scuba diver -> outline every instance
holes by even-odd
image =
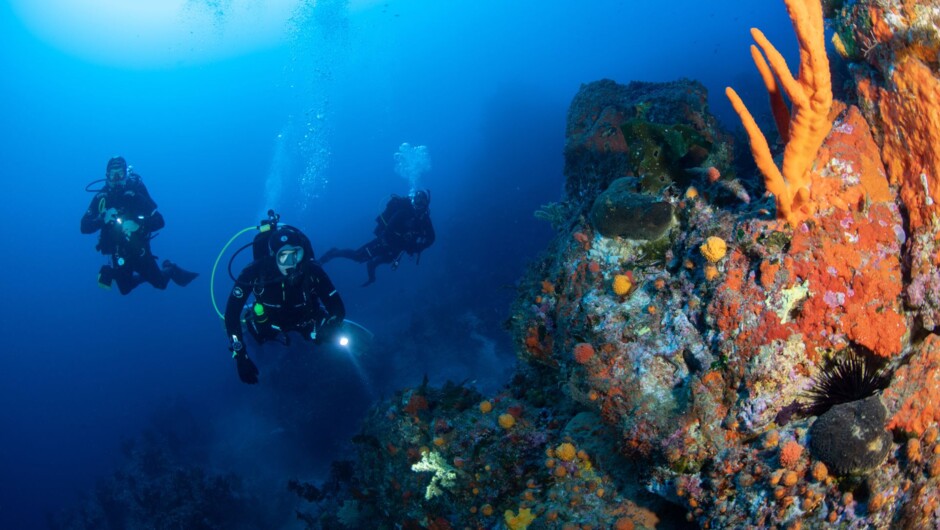
[[[345,308],[341,298],[326,273],[314,259],[314,253],[310,241],[299,229],[286,225],[278,225],[279,216],[270,210],[268,220],[262,222],[252,243],[253,261],[241,271],[228,298],[224,315],[225,326],[240,380],[247,384],[257,384],[259,371],[248,355],[242,332],[242,317],[249,332],[259,344],[282,336],[284,344],[289,344],[288,332],[297,331],[306,340],[319,344],[332,340],[341,329],[345,316]],[[242,316],[242,311],[248,302],[249,295],[253,295],[254,301]]]
[[[430,194],[429,190],[417,190],[411,198],[394,195],[388,202],[384,211],[376,219],[377,225],[374,231],[375,239],[355,250],[332,248],[319,260],[323,265],[335,258],[344,258],[367,264],[368,280],[361,286],[367,286],[375,282],[375,268],[381,264],[391,264],[392,270],[396,270],[404,253],[410,256],[416,255],[419,264],[421,252],[433,244],[435,235],[429,212]]]
[[[185,287],[199,274],[187,271],[165,259],[160,267],[156,266],[157,257],[152,254],[150,243],[156,232],[165,226],[165,221],[139,175],[129,171],[125,158],[118,156],[110,159],[107,164],[105,178],[93,182],[86,186],[86,191],[97,192],[81,220],[81,233],[88,234],[100,231],[96,249],[111,258],[111,264],[102,266],[98,274],[98,285],[109,290],[113,281],[117,283],[120,293],[126,295],[143,282],[148,282],[158,289],[165,289],[169,281]],[[88,188],[103,181],[105,186],[96,190]]]

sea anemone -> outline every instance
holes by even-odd
[[[891,378],[890,372],[885,369],[884,361],[866,348],[857,345],[837,352],[814,379],[814,386],[805,394],[809,401],[802,408],[807,415],[819,416],[835,405],[861,400],[874,395],[888,386]]]

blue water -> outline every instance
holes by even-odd
[[[562,154],[567,107],[580,85],[598,79],[664,81],[685,77],[702,81],[710,91],[712,109],[730,129],[738,125],[722,92],[731,83],[752,108],[763,108],[765,95],[750,60],[748,27],[758,26],[792,59],[797,53],[783,2],[697,1],[392,0],[387,2],[295,2],[297,14],[271,43],[214,57],[199,57],[196,44],[180,43],[156,61],[97,56],[36,30],[22,15],[19,1],[0,3],[0,170],[3,176],[6,227],[0,232],[5,298],[0,308],[4,344],[0,356],[0,528],[44,528],[47,514],[68,508],[121,461],[119,446],[169,411],[186,411],[202,432],[198,444],[212,455],[210,465],[217,471],[290,473],[314,480],[341,451],[370,403],[428,375],[432,384],[469,379],[487,393],[496,390],[511,375],[516,356],[503,328],[517,279],[554,233],[532,215],[539,206],[563,197]],[[374,218],[390,193],[407,194],[409,181],[396,173],[394,154],[403,142],[426,147],[432,166],[417,179],[431,191],[437,243],[416,262],[405,260],[397,271],[379,268],[377,284],[363,289],[364,267],[338,259],[326,267],[346,302],[349,317],[376,333],[374,348],[355,363],[337,353],[268,347],[253,353],[262,371],[262,384],[253,388],[239,382],[209,296],[209,275],[218,251],[235,232],[258,222],[268,207],[307,232],[319,253],[332,246],[356,247],[370,239]],[[94,251],[95,237],[79,234],[79,220],[91,197],[82,187],[102,175],[108,157],[121,153],[143,177],[168,224],[153,243],[154,253],[202,274],[190,287],[158,291],[145,284],[126,297],[97,288],[94,275],[105,259]],[[260,406],[272,397],[264,377],[292,356],[317,355],[303,400],[289,403],[321,425],[302,448],[279,438],[285,419]],[[215,34],[227,32],[228,17],[243,0],[189,2],[180,17],[211,12]],[[217,280],[220,305],[232,283],[223,270]]]

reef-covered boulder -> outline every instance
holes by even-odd
[[[673,183],[688,184],[691,177],[687,169],[712,166],[731,168],[731,151],[728,134],[722,132],[715,118],[708,110],[706,89],[700,82],[684,79],[667,83],[635,82],[624,85],[606,79],[582,85],[569,107],[566,127],[565,162],[566,188],[569,196],[587,196],[591,198],[618,178],[632,176],[639,177],[642,191],[654,195]]]
[[[663,236],[674,223],[674,209],[671,203],[657,199],[649,195],[636,192],[636,179],[626,177],[614,181],[610,186],[596,198],[590,212],[591,223],[600,234],[609,238],[619,237],[638,240],[656,240]]]
[[[630,479],[636,467],[617,452],[614,434],[591,413],[577,413],[566,396],[548,393],[538,370],[523,369],[505,392],[487,398],[468,388],[450,383],[441,388],[425,385],[405,390],[375,409],[355,439],[356,460],[335,467],[324,485],[294,484],[293,489],[309,502],[297,516],[310,528],[371,528],[378,530],[436,528],[559,528],[574,523],[603,529],[614,523],[623,528],[681,528],[685,522],[680,516],[656,516],[664,511],[664,501],[640,488]]]

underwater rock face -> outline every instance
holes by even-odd
[[[915,309],[914,315],[926,330],[936,330],[940,325],[940,276],[937,272],[937,264],[940,260],[940,244],[935,236],[940,215],[940,129],[937,124],[940,119],[940,78],[937,67],[940,50],[940,12],[935,1],[904,2],[893,0],[874,2],[832,2],[833,43],[837,51],[850,65],[859,106],[876,135],[889,182],[898,188],[899,197],[908,218],[908,239],[911,243],[905,252],[912,278],[907,290],[908,303]]]
[[[811,455],[823,462],[832,470],[839,475],[868,473],[883,463],[892,448],[891,434],[885,428],[887,411],[879,396],[875,395],[865,399],[836,405],[819,417],[813,424],[809,431]]]
[[[504,393],[458,411],[441,405],[432,392],[420,408],[403,396],[397,406],[379,410],[372,424],[380,427],[364,461],[362,486],[402,515],[395,521],[428,521],[426,527],[478,527],[557,528],[572,522],[618,528],[677,528],[657,524],[665,514],[679,514],[701,528],[940,528],[940,338],[931,332],[940,320],[939,221],[940,128],[936,127],[940,80],[936,66],[892,69],[895,61],[924,61],[923,51],[940,49],[940,24],[924,24],[939,12],[921,2],[829,2],[858,82],[856,105],[835,102],[827,115],[832,127],[801,179],[808,217],[786,224],[759,182],[753,200],[721,203],[710,189],[738,171],[746,182],[762,178],[730,163],[730,146],[714,129],[696,82],[616,84],[608,79],[584,85],[569,108],[565,155],[566,207],[575,213],[523,279],[509,321],[521,363],[517,377]],[[864,347],[894,375],[881,396],[838,405],[813,421],[799,405],[828,360],[851,346]],[[407,469],[427,450],[440,452],[458,472],[454,497],[435,497],[443,504],[420,504],[428,477],[408,475]],[[618,226],[647,223],[643,209],[667,203],[676,222],[665,238],[637,243],[629,236],[655,234],[648,227]],[[712,146],[704,160],[694,148],[675,157],[686,138],[674,124],[687,123]],[[784,0],[796,27],[805,34],[807,11],[820,8],[817,0]],[[706,179],[687,187],[665,170],[666,161],[686,163]],[[623,507],[639,501],[638,490],[652,492],[673,504]],[[939,36],[928,48],[916,41],[926,34]],[[912,36],[900,32],[902,26],[923,30]]]
[[[898,368],[889,387],[883,392],[883,398],[886,405],[893,413],[888,422],[888,428],[913,438],[927,437],[932,428],[936,430],[940,415],[940,336],[931,334],[927,336],[923,342],[915,346],[909,363]]]
[[[584,115],[580,93],[570,109],[566,166],[570,202],[592,214],[562,234],[522,284],[512,321],[523,359],[555,370],[562,389],[617,430],[624,455],[650,464],[646,474],[637,478],[662,497],[684,504],[696,523],[715,528],[800,525],[804,528],[853,527],[888,528],[908,496],[898,487],[902,476],[940,476],[940,458],[901,457],[892,434],[918,435],[922,447],[937,447],[936,411],[917,398],[936,395],[917,390],[940,381],[940,361],[917,362],[919,331],[905,302],[940,308],[940,280],[919,282],[912,297],[903,255],[938,247],[934,233],[911,242],[897,187],[892,188],[878,135],[864,119],[872,110],[836,102],[827,117],[832,126],[802,179],[811,216],[795,224],[784,223],[768,197],[742,204],[721,203],[699,182],[685,189],[675,180],[662,194],[648,193],[673,205],[676,224],[660,248],[643,247],[623,238],[611,238],[598,211],[603,183],[623,177],[601,158],[593,173],[572,171],[579,168],[573,147],[597,147],[589,119],[571,119]],[[810,420],[804,416],[779,426],[778,414],[798,403],[829,357],[851,345],[865,347],[910,383],[889,387],[871,447],[843,456],[847,461],[826,457],[825,431],[809,437]],[[853,491],[856,498],[846,505],[837,475],[863,471],[871,491],[898,492],[868,500],[866,491]],[[591,156],[616,155],[617,135],[631,129],[625,117]],[[786,0],[796,25],[806,21],[795,14],[815,3],[810,0]],[[720,165],[703,173],[725,175],[733,170]],[[724,252],[712,252],[708,242],[721,241]],[[584,343],[591,346],[591,356],[577,354]],[[628,289],[617,288],[620,277],[628,278]],[[717,140],[713,152],[729,150]],[[930,370],[902,369],[908,363]],[[640,184],[628,192],[649,191]],[[933,518],[924,527],[937,527]]]
[[[608,238],[619,237],[637,240],[656,240],[663,236],[672,225],[674,221],[672,205],[648,195],[634,192],[635,179],[622,178],[613,182],[610,187],[598,196],[593,205],[590,215],[592,223],[599,233]]]

